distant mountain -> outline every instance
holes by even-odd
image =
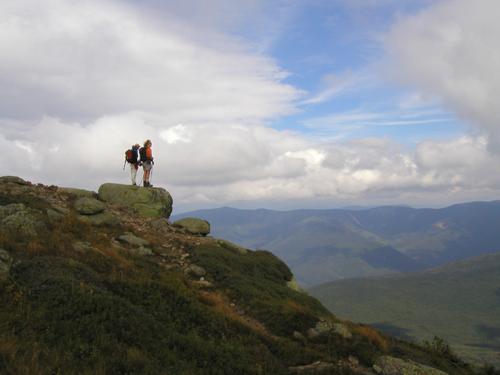
[[[444,267],[414,274],[362,279],[340,280],[313,288],[310,292],[319,299],[332,311],[344,318],[371,324],[388,333],[405,338],[428,339],[436,335],[444,338],[450,342],[456,351],[466,358],[490,362],[500,365],[500,254],[491,254],[455,263]]]
[[[338,279],[363,277],[422,270],[482,254],[500,251],[500,201],[487,202],[476,202],[456,205],[441,209],[419,209],[391,206],[357,210],[336,209],[330,210],[310,210],[276,211],[263,209],[247,210],[228,208],[201,210],[177,215],[175,219],[191,216],[201,217],[211,222],[213,235],[229,239],[250,248],[268,249],[286,261],[302,284],[309,286]]]

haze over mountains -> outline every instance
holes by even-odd
[[[174,218],[194,216],[208,220],[212,224],[212,234],[231,240],[249,248],[268,249],[283,259],[291,268],[302,285],[311,286],[339,279],[373,276],[422,270],[478,255],[500,251],[500,201],[462,203],[441,209],[417,209],[406,207],[382,207],[358,210],[348,209],[278,211],[261,209],[255,210],[243,210],[231,208],[221,208],[195,211],[181,214]]]

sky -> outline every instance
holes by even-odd
[[[496,19],[500,11],[500,2],[493,0],[211,0],[166,1],[162,0],[45,0],[3,0],[0,4],[0,154],[3,160],[0,175],[18,175],[32,182],[95,189],[104,182],[129,183],[129,170],[123,170],[124,151],[133,144],[152,139],[155,162],[151,184],[166,188],[174,197],[174,212],[221,206],[282,209],[390,205],[440,207],[465,201],[498,199],[500,195],[500,107],[494,100],[500,97],[500,25]]]

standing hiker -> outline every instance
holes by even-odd
[[[137,185],[136,181],[137,171],[139,166],[138,151],[140,147],[140,145],[139,144],[135,144],[130,149],[125,152],[125,163],[129,163],[130,164],[131,174],[131,179],[132,185],[136,186]]]
[[[152,147],[152,143],[149,139],[144,142],[144,147],[140,148],[139,152],[140,156],[140,160],[143,168],[143,183],[144,187],[153,187],[150,183],[150,178],[152,167],[154,163],[153,159],[151,145]]]

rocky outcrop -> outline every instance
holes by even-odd
[[[145,188],[134,186],[118,184],[107,183],[100,186],[98,192],[98,196],[101,201],[115,204],[124,207],[130,208],[142,216],[147,217],[161,217],[168,218],[172,211],[173,200],[169,192],[162,188]]]
[[[376,362],[373,367],[374,371],[378,374],[385,375],[449,375],[444,372],[431,367],[420,364],[413,362],[406,361],[401,359],[389,356],[381,356]]]
[[[178,220],[173,223],[174,226],[183,228],[184,229],[191,234],[198,235],[207,236],[210,232],[210,225],[208,221],[202,219],[189,217]]]
[[[348,339],[352,338],[352,334],[349,329],[345,324],[338,322],[332,322],[324,320],[319,320],[315,327],[307,330],[307,334],[308,338],[314,338],[330,332],[336,333],[344,338]]]

